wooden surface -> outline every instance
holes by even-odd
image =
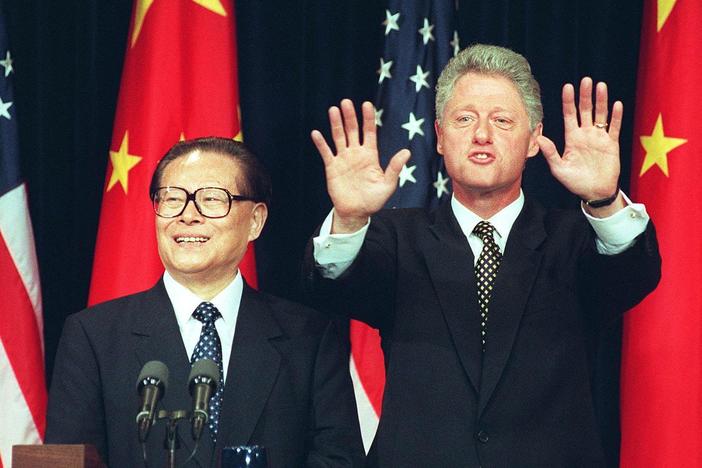
[[[101,461],[95,448],[90,445],[17,445],[13,446],[12,457],[12,464],[13,468],[104,468],[105,466]]]

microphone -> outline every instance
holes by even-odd
[[[149,361],[143,367],[139,375],[137,382],[137,392],[140,397],[141,403],[139,411],[136,417],[136,422],[138,430],[138,436],[141,443],[145,442],[155,417],[156,413],[155,407],[164,395],[168,386],[169,371],[166,365],[159,361]]]
[[[220,384],[218,365],[211,359],[203,359],[195,362],[192,366],[189,378],[189,390],[193,399],[192,432],[193,441],[198,441],[209,418],[209,401],[211,396],[215,393],[217,388]]]

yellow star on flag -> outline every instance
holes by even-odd
[[[153,4],[155,0],[137,0],[135,7],[135,13],[134,26],[131,39],[131,46],[134,46],[138,38],[144,22],[144,19],[150,8]],[[227,17],[227,14],[220,0],[191,0],[195,3],[219,15]]]
[[[675,5],[677,0],[657,0],[657,30],[659,33],[664,25]]]
[[[124,136],[118,151],[110,151],[109,154],[113,170],[106,191],[109,192],[118,181],[127,195],[128,191],[128,174],[131,169],[141,161],[142,157],[129,154],[128,149],[128,132],[125,131]]]
[[[662,114],[659,114],[652,133],[650,136],[641,136],[640,139],[642,145],[646,151],[646,154],[640,172],[640,177],[652,167],[657,164],[666,177],[668,176],[668,166],[667,157],[669,152],[681,145],[686,143],[687,139],[669,137],[665,136],[663,127]]]

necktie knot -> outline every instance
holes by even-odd
[[[473,233],[481,239],[485,243],[492,241],[494,241],[493,232],[495,228],[489,222],[485,221],[480,221],[473,230]]]
[[[212,303],[208,302],[201,302],[198,306],[192,315],[195,319],[203,323],[203,325],[210,325],[214,324],[217,319],[221,317],[221,313],[219,311]]]

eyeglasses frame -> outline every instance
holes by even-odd
[[[176,186],[163,186],[158,188],[151,194],[152,206],[156,215],[162,218],[169,219],[175,218],[182,215],[191,200],[200,215],[209,219],[218,219],[226,217],[230,213],[233,201],[256,201],[254,198],[241,195],[234,195],[226,189],[222,187],[206,186],[208,187],[200,187],[191,193],[187,189]],[[228,195],[229,205],[226,213],[221,216],[209,216],[204,214],[201,210],[195,198],[198,192],[207,189],[214,189],[223,190]],[[163,216],[156,211],[155,200],[157,193],[163,189],[179,189],[184,191],[187,196],[186,200],[180,212],[172,216]]]

